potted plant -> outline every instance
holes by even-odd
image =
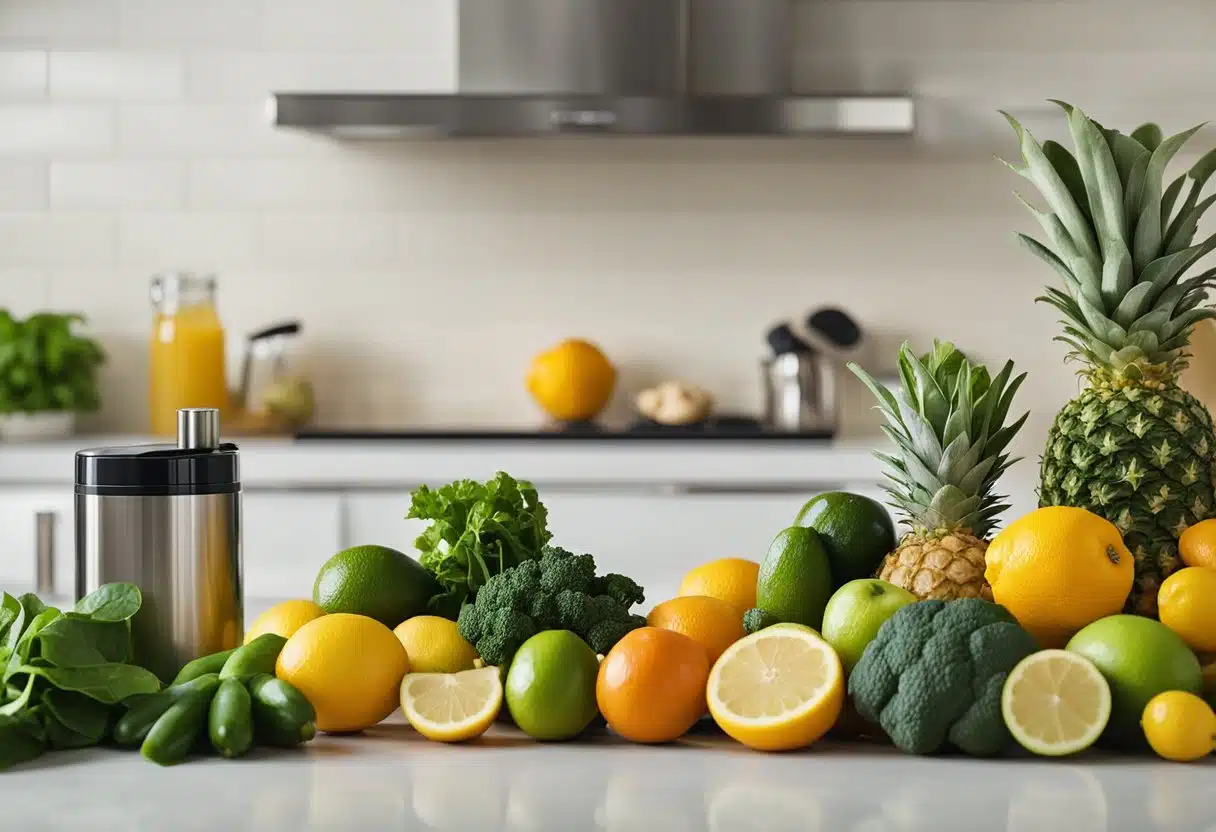
[[[23,320],[14,317],[8,310],[0,308],[0,439],[11,440],[58,438],[74,432],[76,413],[94,411],[99,407],[98,370],[105,360],[105,353],[97,342],[74,332],[75,325],[86,322],[80,314],[37,313]]]

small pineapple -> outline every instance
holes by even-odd
[[[1013,362],[1008,362],[994,379],[983,366],[973,364],[950,344],[937,343],[932,353],[922,361],[904,344],[898,356],[903,389],[893,394],[854,364],[849,368],[869,387],[888,423],[882,428],[896,446],[895,455],[875,454],[887,464],[888,493],[912,529],[886,558],[879,571],[879,578],[904,588],[923,599],[992,598],[991,590],[984,578],[986,539],[996,517],[1009,506],[991,492],[997,479],[1014,461],[1003,451],[1028,417],[1024,415],[1011,425],[1004,424],[1015,393],[1026,375],[1013,376]]]
[[[1198,221],[1216,197],[1199,198],[1216,167],[1216,150],[1202,157],[1190,170],[1163,187],[1165,168],[1198,127],[1166,139],[1155,125],[1144,125],[1127,136],[1096,123],[1074,106],[1057,101],[1067,115],[1076,155],[1055,142],[1038,143],[1016,120],[1005,114],[1019,137],[1025,167],[1008,166],[1035,185],[1049,210],[1043,211],[1024,202],[1045,231],[1046,243],[1019,233],[1020,241],[1062,278],[1063,290],[1051,287],[1043,299],[1062,313],[1064,334],[1057,339],[1071,347],[1070,358],[1081,361],[1087,388],[1059,412],[1049,433],[1041,468],[1040,505],[1079,506],[1107,518],[1119,529],[1136,560],[1136,578],[1126,611],[1154,617],[1159,586],[1179,566],[1177,538],[1188,526],[1216,514],[1213,472],[1216,461],[1216,436],[1208,409],[1176,383],[1188,360],[1187,348],[1195,325],[1216,315],[1205,303],[1216,269],[1189,276],[1187,270],[1216,247],[1216,234],[1194,245]]]

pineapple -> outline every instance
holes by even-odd
[[[924,599],[993,598],[984,578],[986,539],[996,517],[1009,506],[991,492],[997,479],[1014,461],[1003,451],[1028,417],[1024,415],[1011,425],[1004,425],[1014,394],[1026,375],[1012,377],[1013,364],[1009,361],[994,379],[984,367],[972,364],[952,344],[937,344],[928,357],[919,360],[905,343],[898,356],[903,389],[893,394],[854,364],[849,367],[873,392],[888,423],[882,429],[896,445],[895,455],[875,454],[886,463],[892,505],[904,514],[911,530],[882,563],[878,576]]]
[[[1156,125],[1144,125],[1128,135],[1101,126],[1072,105],[1059,102],[1067,117],[1076,155],[1055,142],[1038,143],[1015,119],[1005,114],[1018,136],[1025,167],[1008,166],[1035,185],[1048,209],[1040,210],[1021,199],[1044,229],[1045,241],[1018,234],[1023,244],[1058,273],[1064,288],[1048,288],[1044,300],[1062,313],[1064,334],[1058,338],[1072,349],[1068,358],[1082,362],[1086,388],[1059,412],[1050,430],[1041,465],[1040,505],[1082,506],[1116,524],[1136,561],[1136,578],[1126,611],[1154,617],[1159,584],[1179,566],[1177,538],[1189,525],[1213,516],[1216,499],[1213,482],[1216,443],[1211,416],[1201,403],[1178,386],[1177,378],[1188,362],[1187,348],[1195,325],[1216,315],[1205,303],[1216,269],[1188,276],[1191,266],[1216,247],[1216,235],[1194,244],[1199,219],[1216,197],[1199,198],[1216,165],[1216,150],[1208,153],[1188,171],[1163,188],[1165,167],[1198,127],[1165,139]]]

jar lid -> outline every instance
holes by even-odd
[[[156,496],[234,493],[240,490],[238,449],[235,444],[225,443],[211,449],[191,448],[183,449],[171,444],[161,444],[89,449],[78,451],[75,457],[75,489],[77,494],[88,494],[118,496]]]

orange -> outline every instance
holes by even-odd
[[[986,578],[992,589],[994,601],[1007,609],[1027,631],[1033,634],[1043,648],[1062,648],[1072,636],[1092,622],[1121,612],[1134,581],[1134,562],[1116,527],[1105,519],[1078,507],[1042,507],[1014,521],[993,539],[986,552]]]
[[[677,596],[709,596],[725,601],[735,607],[741,615],[756,606],[757,586],[759,567],[757,562],[740,558],[724,558],[700,565],[686,574],[678,590]]]
[[[377,620],[360,615],[337,613],[316,618],[304,625],[289,638],[277,660],[276,675],[295,686],[315,708],[317,729],[328,732],[356,732],[374,726],[392,714],[398,706],[400,685],[409,668],[406,650],[391,630]]]
[[[553,419],[561,421],[579,421],[593,419],[606,406],[612,395],[616,380],[616,370],[597,346],[584,340],[566,339],[554,347],[538,355],[533,361],[526,377],[526,387],[535,400]]]
[[[1216,571],[1195,567],[1186,567],[1174,573],[1163,582],[1158,592],[1158,616],[1160,621],[1180,636],[1192,650],[1201,653],[1216,651]]]
[[[1181,559],[1187,567],[1202,567],[1216,571],[1216,519],[1208,519],[1195,524],[1187,528],[1180,537],[1178,543]]]
[[[629,633],[611,649],[600,665],[596,685],[597,706],[613,731],[628,740],[640,743],[660,743],[673,741],[684,735],[706,710],[705,692],[710,666],[705,650],[692,639],[672,631],[651,627],[643,627]]]
[[[734,606],[720,599],[707,596],[681,596],[662,603],[653,608],[646,619],[649,626],[674,631],[691,638],[707,650],[711,666],[727,648],[745,635],[741,614]]]

